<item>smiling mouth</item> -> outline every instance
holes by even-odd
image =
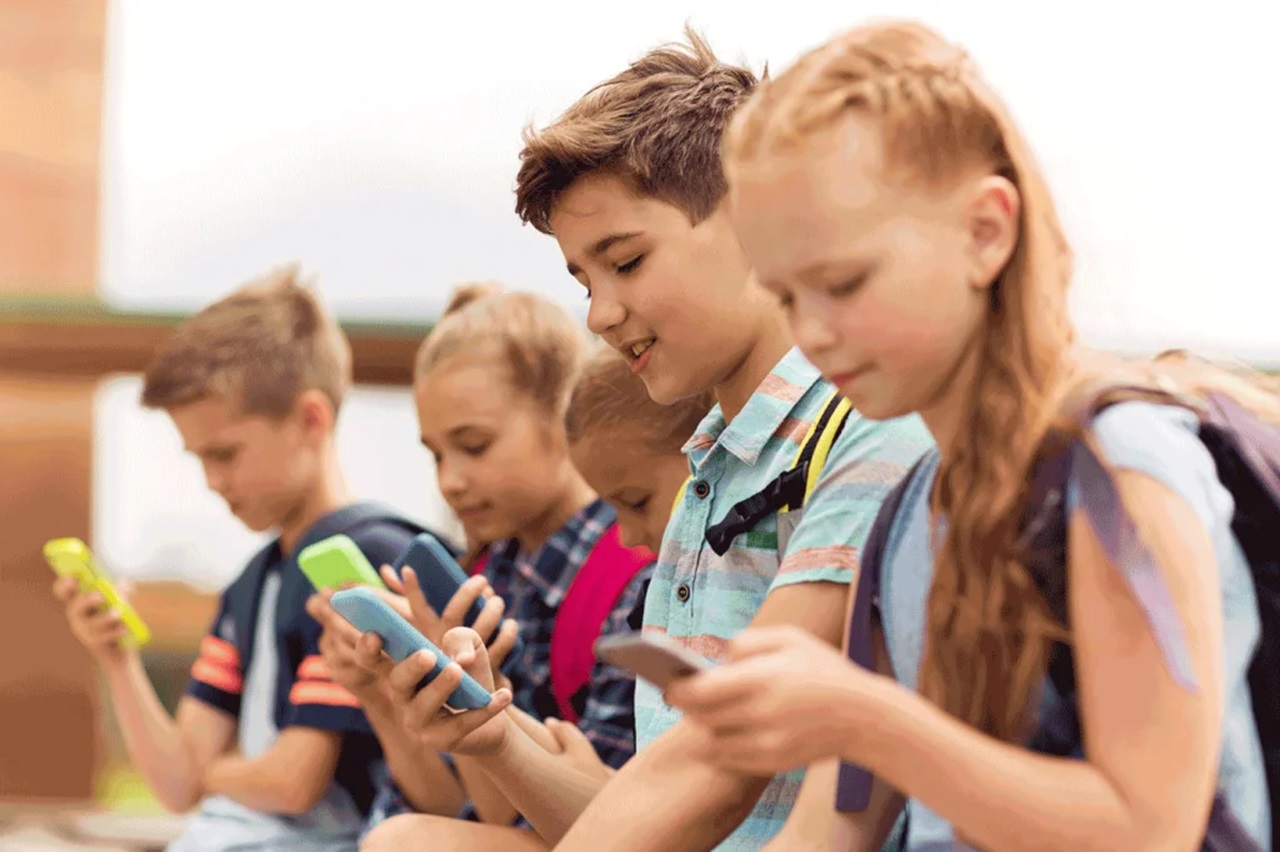
[[[625,352],[632,361],[638,360],[641,356],[653,346],[656,341],[656,338],[634,344],[628,348]]]

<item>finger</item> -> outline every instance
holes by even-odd
[[[511,704],[512,696],[510,690],[500,690],[494,693],[489,704],[482,708],[457,714],[442,713],[437,716],[432,724],[438,736],[434,738],[443,743],[457,743],[504,711]]]
[[[412,619],[412,612],[408,601],[403,595],[383,589],[372,589],[372,591],[392,608],[399,615],[407,620]]]
[[[487,578],[481,575],[475,575],[461,585],[441,614],[441,618],[448,627],[463,625],[467,614],[470,610],[474,602],[482,596],[484,591],[489,585]]]
[[[379,573],[387,587],[391,591],[401,595],[405,595],[404,586],[400,577],[391,566],[385,564],[381,566]]]
[[[393,693],[403,702],[407,704],[412,702],[415,694],[417,685],[434,666],[436,662],[435,655],[428,651],[423,650],[415,653],[393,667],[388,674],[388,683]]]
[[[446,703],[461,682],[462,678],[462,670],[458,664],[450,663],[427,684],[412,697],[408,713],[410,723],[421,729],[429,726],[440,716]]]
[[[382,650],[382,640],[378,634],[370,632],[358,636],[354,645],[354,659],[356,664],[362,668],[379,676],[389,679],[394,663]]]
[[[515,645],[519,630],[519,625],[514,619],[505,619],[502,624],[496,637],[488,646],[488,654],[491,667],[498,671],[502,668]]]
[[[105,602],[103,596],[99,593],[95,591],[79,595],[73,598],[68,606],[68,616],[79,621],[87,619],[99,610]]]
[[[405,596],[409,602],[414,625],[426,636],[436,641],[444,631],[440,617],[427,601],[417,577],[416,573],[412,568],[406,567],[402,570],[403,585]]]
[[[584,733],[575,724],[555,719],[546,719],[546,724],[562,753],[596,756],[596,750]]]
[[[767,682],[762,683],[746,662],[719,666],[711,670],[676,679],[670,682],[664,691],[664,700],[669,704],[693,715],[705,715],[714,713],[735,703],[750,703],[753,696],[768,688]]]
[[[750,628],[739,634],[730,642],[723,661],[734,661],[773,652],[799,644],[804,644],[805,639],[811,635],[798,628],[787,627]]]
[[[79,583],[75,577],[67,576],[58,576],[55,580],[52,587],[54,596],[56,600],[65,605],[69,604],[79,591]]]
[[[501,625],[502,619],[505,608],[505,603],[501,598],[495,595],[487,600],[483,607],[480,615],[476,620],[472,627],[487,645],[494,637],[495,632]]]
[[[327,627],[330,620],[334,612],[328,600],[320,594],[313,594],[307,600],[305,604],[305,609],[308,614],[323,626]]]

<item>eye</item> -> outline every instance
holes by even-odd
[[[642,512],[646,509],[650,502],[651,496],[648,495],[636,501],[627,503],[628,508],[638,513]]]
[[[485,442],[475,443],[466,445],[462,445],[458,448],[465,454],[472,457],[478,457],[484,454],[490,448],[490,442],[486,441]]]
[[[789,310],[794,304],[794,297],[788,292],[777,292],[776,295],[779,305],[785,310]]]
[[[625,276],[634,273],[639,267],[645,258],[644,253],[629,261],[616,267],[616,271],[621,275]]]
[[[836,297],[840,297],[848,295],[854,292],[858,289],[865,283],[867,276],[862,274],[828,288],[827,292],[829,296]]]
[[[220,449],[210,451],[205,454],[207,460],[214,463],[225,464],[229,463],[235,459],[237,450],[233,449]]]

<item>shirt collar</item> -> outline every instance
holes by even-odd
[[[820,372],[803,356],[798,347],[793,347],[779,361],[754,392],[732,423],[726,423],[719,403],[705,416],[683,450],[692,456],[699,451],[708,451],[718,443],[746,464],[753,465],[757,462],[767,440],[777,432],[802,398],[821,378]]]

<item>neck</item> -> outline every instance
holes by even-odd
[[[761,333],[747,355],[715,389],[715,395],[726,421],[731,423],[778,363],[794,344],[783,313],[775,310],[769,313],[763,324]]]
[[[944,379],[927,404],[921,407],[919,414],[930,432],[938,448],[944,463],[953,460],[966,426],[965,420],[969,411],[969,401],[977,380],[977,373],[980,360],[980,345],[975,341]]]
[[[279,526],[280,544],[283,552],[291,554],[305,533],[318,519],[351,503],[352,497],[340,468],[334,448],[330,445],[326,450],[317,480],[308,488],[302,501]]]
[[[575,514],[594,501],[597,496],[572,466],[568,468],[565,486],[560,495],[546,511],[527,525],[515,536],[523,552],[529,554],[536,553],[552,535],[566,524]]]

